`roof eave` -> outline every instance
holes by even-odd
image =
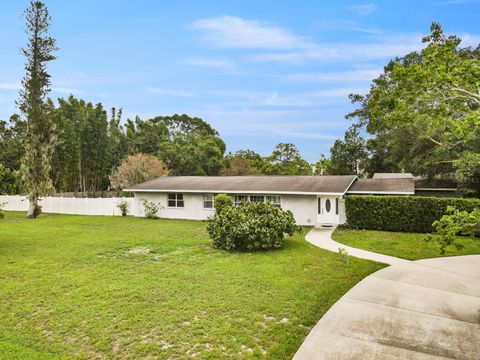
[[[334,195],[341,196],[345,194],[345,192],[308,192],[286,191],[266,191],[238,190],[195,190],[173,189],[124,189],[123,192],[152,193],[213,193],[217,194],[221,193],[234,194],[267,194],[290,195],[314,195],[312,196],[321,195]]]

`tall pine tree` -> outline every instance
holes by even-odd
[[[28,36],[28,42],[22,53],[26,58],[25,68],[26,74],[22,81],[22,88],[17,105],[26,118],[27,122],[25,145],[25,153],[22,163],[22,176],[28,195],[29,203],[28,217],[34,219],[37,212],[35,210],[38,206],[39,198],[49,193],[53,188],[50,176],[51,168],[51,160],[55,147],[56,140],[55,129],[55,124],[51,115],[54,107],[52,102],[47,98],[50,88],[50,76],[47,72],[47,64],[56,58],[52,53],[57,50],[55,39],[49,36],[48,30],[51,22],[51,18],[44,3],[37,1],[33,1],[24,14],[26,22],[26,32]]]

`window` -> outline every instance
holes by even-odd
[[[250,201],[253,202],[265,202],[265,196],[261,195],[250,195]]]
[[[204,194],[203,197],[203,207],[207,209],[213,209],[214,207],[214,196],[211,194]]]
[[[168,207],[173,207],[182,208],[184,207],[184,203],[183,194],[177,193],[170,193],[172,194],[168,194]]]
[[[336,205],[335,203],[336,211],[336,215],[340,214],[339,213],[339,200],[340,199],[336,198]]]
[[[325,206],[326,211],[327,213],[330,212],[331,206],[331,204],[330,199],[326,199]]]
[[[234,206],[236,206],[240,204],[241,202],[248,201],[248,196],[244,195],[235,195],[234,200]]]
[[[280,208],[281,206],[281,197],[278,195],[267,195],[266,197],[266,201],[275,205],[275,206]]]

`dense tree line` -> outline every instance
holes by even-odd
[[[135,157],[127,160],[128,156],[139,154],[149,155],[159,159],[170,175],[307,175],[312,173],[311,165],[301,157],[300,153],[294,144],[282,143],[277,145],[270,156],[263,157],[252,150],[242,150],[225,155],[225,144],[220,138],[218,132],[202,119],[186,115],[160,116],[145,120],[136,117],[133,121],[129,119],[122,125],[122,111],[112,108],[108,114],[101,103],[95,104],[71,96],[67,99],[58,98],[58,106],[52,110],[51,115],[56,126],[57,142],[52,160],[51,178],[56,191],[63,192],[93,193],[119,187],[111,183],[112,176],[120,165],[130,169],[142,168],[142,163],[135,164]],[[0,162],[3,166],[0,171],[12,184],[19,170],[24,151],[25,123],[15,114],[8,122],[0,121]],[[19,181],[15,180],[15,187],[9,186],[10,192],[19,191]]]
[[[419,52],[413,52],[389,62],[380,76],[373,80],[369,93],[365,95],[351,94],[350,99],[359,107],[346,117],[354,121],[352,128],[348,129],[343,140],[337,140],[331,150],[329,171],[336,173],[347,173],[365,175],[370,175],[376,172],[393,172],[404,171],[431,178],[444,178],[457,180],[461,189],[467,194],[480,196],[480,94],[479,90],[480,78],[480,48],[461,47],[461,40],[455,36],[446,36],[438,23],[432,23],[430,35],[423,38],[424,48]],[[360,134],[359,129],[364,129],[371,137],[366,141]]]
[[[122,124],[122,109],[106,110],[101,103],[95,104],[71,96],[67,99],[60,98],[57,105],[47,96],[50,88],[50,77],[46,71],[46,64],[55,59],[56,41],[47,34],[51,19],[44,4],[37,1],[31,3],[25,14],[29,42],[22,51],[26,58],[26,71],[17,105],[23,116],[12,115],[8,121],[0,121],[0,193],[28,193],[32,213],[39,197],[52,191],[90,193],[123,187],[119,174],[127,174],[132,179],[160,175],[328,175],[348,175],[369,176],[376,172],[410,172],[433,179],[438,177],[455,179],[466,194],[480,195],[480,48],[461,47],[461,40],[455,36],[446,36],[439,24],[432,23],[430,35],[423,38],[424,48],[419,52],[412,52],[389,62],[380,76],[374,80],[367,95],[352,94],[349,99],[359,107],[345,117],[354,123],[345,133],[344,138],[334,141],[329,158],[322,155],[316,164],[310,164],[304,160],[294,144],[280,142],[266,158],[248,149],[225,155],[226,147],[218,132],[202,119],[186,115],[160,116],[145,120],[137,117]],[[155,163],[153,173],[147,170]]]

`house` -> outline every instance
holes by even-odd
[[[214,195],[221,193],[225,193],[231,196],[235,205],[243,201],[264,202],[270,202],[286,210],[291,210],[298,225],[335,224],[345,223],[345,211],[344,198],[350,194],[399,195],[415,195],[415,188],[413,176],[384,177],[367,179],[359,179],[353,175],[345,176],[172,176],[162,177],[134,186],[123,191],[133,192],[140,209],[136,216],[143,216],[141,202],[145,200],[159,203],[163,206],[159,213],[159,217],[203,220],[214,214]]]

